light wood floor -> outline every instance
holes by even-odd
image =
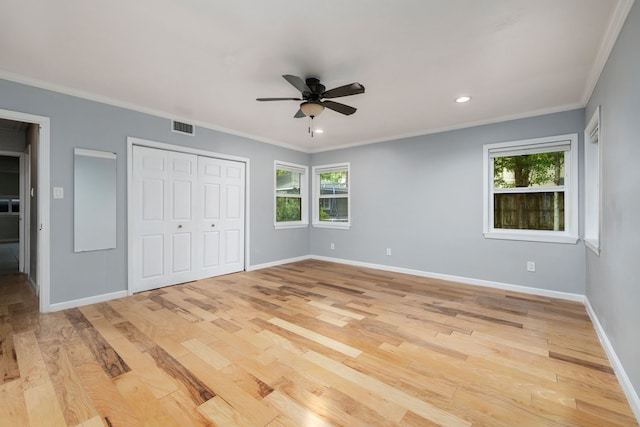
[[[306,261],[253,272],[239,273],[138,294],[127,298],[44,315],[37,314],[37,302],[20,275],[4,276],[0,288],[0,425],[5,426],[270,426],[427,426],[492,426],[637,425],[582,304],[316,261]]]

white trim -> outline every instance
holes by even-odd
[[[116,299],[125,297],[129,296],[127,291],[117,291],[111,293],[98,295],[84,298],[67,301],[59,303],[51,304],[50,307],[51,311],[57,311],[98,303]]]
[[[116,159],[116,153],[103,151],[92,150],[80,148],[74,148],[74,154],[83,156],[103,158],[110,159]]]
[[[632,383],[616,353],[604,329],[601,324],[597,315],[590,303],[589,299],[585,296],[585,308],[593,324],[598,337],[607,355],[618,380],[626,396],[630,406],[638,422],[640,423],[640,397],[634,388]]]
[[[601,110],[599,105],[584,130],[584,157],[583,161],[584,169],[584,198],[583,202],[584,222],[584,237],[585,245],[597,255],[599,256],[600,252],[600,241],[602,234],[602,214],[603,210],[602,201],[603,177],[602,169],[603,161],[603,153],[601,125]],[[594,135],[594,131],[597,131],[595,144],[592,141],[592,135]],[[592,221],[592,215],[597,216],[596,221]],[[597,156],[597,160],[592,158]],[[591,225],[597,221],[597,224]]]
[[[548,233],[550,234],[539,233],[541,234],[531,234],[526,232],[527,230],[506,230],[503,232],[487,232],[483,233],[484,237],[489,239],[506,240],[528,241],[535,242],[559,243],[564,244],[576,244],[580,240],[578,236],[567,235],[561,234],[555,235]],[[513,231],[513,233],[509,232]]]
[[[584,302],[585,298],[584,295],[578,294],[523,286],[467,277],[443,274],[378,264],[314,255],[308,257],[311,259],[369,268],[417,276],[456,282],[466,284],[529,294],[579,302]]]
[[[346,229],[350,229],[351,225],[352,211],[351,197],[352,191],[352,183],[350,167],[350,162],[343,162],[339,163],[312,166],[312,187],[311,192],[312,196],[312,226],[318,228]],[[319,211],[320,207],[319,202],[320,198],[346,198],[347,200],[347,210],[348,214],[346,222],[320,221],[319,216]],[[334,197],[330,195],[320,195],[320,187],[319,174],[327,172],[339,172],[347,170],[347,188],[348,190],[346,195],[334,195]]]
[[[39,192],[38,197],[38,219],[36,227],[39,231],[37,235],[38,244],[37,263],[37,278],[36,289],[38,289],[40,311],[44,313],[50,311],[50,186],[50,118],[26,113],[0,109],[0,118],[17,121],[38,124],[40,128],[39,134],[38,167],[38,182],[36,186]]]
[[[284,229],[308,228],[308,223],[296,222],[286,222],[282,223],[276,223],[273,228],[277,230]]]
[[[28,77],[0,70],[0,79],[47,90],[84,99],[159,117],[188,123],[198,127],[209,129],[281,147],[308,154],[325,152],[367,145],[430,135],[434,134],[521,119],[569,111],[584,108],[595,87],[596,77],[591,90],[585,90],[585,95],[581,101],[553,107],[539,109],[522,113],[504,115],[486,120],[479,120],[448,126],[420,130],[415,132],[399,134],[330,146],[303,147],[227,128],[208,122],[177,117],[175,114],[142,106],[116,99]],[[623,24],[634,0],[618,0],[630,5],[619,8],[625,12],[618,13]],[[614,42],[620,30],[610,32],[615,35]],[[597,73],[598,78],[607,59]],[[608,57],[610,49],[605,56]]]
[[[483,144],[483,234],[485,238],[575,244],[579,238],[578,210],[579,212],[578,197],[579,192],[578,161],[578,133],[504,142]],[[504,150],[512,146],[516,150],[522,147],[529,147],[552,146],[556,143],[570,141],[570,150],[564,155],[569,157],[565,165],[565,194],[569,196],[565,201],[565,231],[559,232],[553,232],[542,230],[517,230],[495,229],[493,225],[493,164],[491,153],[496,150]],[[525,188],[523,192],[530,192]],[[554,191],[552,187],[549,191]]]
[[[66,86],[55,84],[41,80],[27,77],[21,75],[0,70],[0,79],[6,80],[67,95],[125,109],[155,116],[161,118],[182,122],[194,125],[194,132],[196,127],[209,129],[224,133],[254,140],[300,152],[308,153],[308,151],[301,147],[274,140],[257,135],[247,133],[224,127],[208,122],[179,117],[172,113],[143,106],[81,90],[76,89]],[[579,108],[582,106],[577,106],[574,108]]]
[[[263,269],[282,265],[312,259],[313,257],[309,255],[297,257],[286,259],[278,260],[276,261],[259,264],[247,267],[247,271],[254,271]]]
[[[555,107],[545,108],[518,114],[505,115],[486,120],[473,121],[450,126],[445,126],[437,128],[425,129],[414,132],[383,137],[381,138],[369,139],[351,143],[323,147],[309,148],[304,152],[313,153],[317,153],[338,150],[366,145],[381,143],[431,135],[441,133],[506,122],[516,120],[569,111],[577,109],[584,108],[586,103],[581,102],[577,102]],[[295,150],[302,151],[300,147]]]
[[[302,165],[278,160],[274,160],[274,180],[273,213],[274,229],[308,228],[309,221],[308,208],[309,202],[308,198],[309,168],[307,165]],[[288,197],[295,198],[297,195],[282,195],[278,196],[277,187],[277,170],[283,170],[300,174],[300,194],[298,195],[301,201],[301,221],[277,221],[277,197]]]
[[[634,2],[634,0],[617,0],[617,3],[606,28],[606,33],[599,48],[597,55],[592,65],[591,70],[587,79],[581,99],[582,107],[586,105],[594,91],[601,74],[607,62]]]
[[[133,287],[134,279],[132,266],[134,262],[133,257],[134,237],[131,232],[131,226],[133,223],[134,214],[133,209],[133,190],[132,186],[133,178],[133,147],[134,145],[202,156],[245,163],[245,216],[244,269],[247,271],[250,261],[250,160],[247,158],[219,153],[200,149],[163,143],[134,137],[127,137],[127,244],[127,260],[128,264],[127,281],[127,295],[133,295],[134,291]]]

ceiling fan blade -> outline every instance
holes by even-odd
[[[356,108],[343,104],[332,101],[323,101],[322,103],[325,107],[345,115],[350,115],[356,112],[357,110]]]
[[[312,91],[300,77],[292,75],[283,75],[283,77],[286,80],[297,89],[302,93],[312,93]]]
[[[300,118],[305,117],[305,115],[302,111],[300,108],[294,116],[294,118]]]
[[[260,101],[282,101],[287,100],[300,101],[303,99],[299,98],[258,98],[255,100]]]
[[[350,84],[335,88],[324,92],[321,95],[322,98],[334,98],[353,95],[360,94],[365,92],[364,86],[359,83],[355,82]]]

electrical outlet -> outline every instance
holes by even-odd
[[[536,270],[536,266],[534,261],[528,261],[527,264],[527,271],[530,272],[535,272]]]
[[[387,256],[391,256],[391,248],[387,248],[386,250],[386,254]]]
[[[335,249],[335,245],[334,243],[330,243],[330,250],[334,250]]]

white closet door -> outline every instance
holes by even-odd
[[[193,280],[244,270],[245,192],[245,163],[230,161],[133,145],[132,200],[133,272],[133,291],[138,292]]]
[[[196,279],[198,275],[194,260],[197,242],[195,213],[198,207],[197,195],[197,156],[143,147],[133,146],[133,154],[134,228],[135,232],[134,253],[134,291],[137,292]]]
[[[245,163],[204,157],[198,157],[198,177],[201,203],[199,212],[198,267],[200,271],[200,278],[215,276],[244,270],[245,186]]]

